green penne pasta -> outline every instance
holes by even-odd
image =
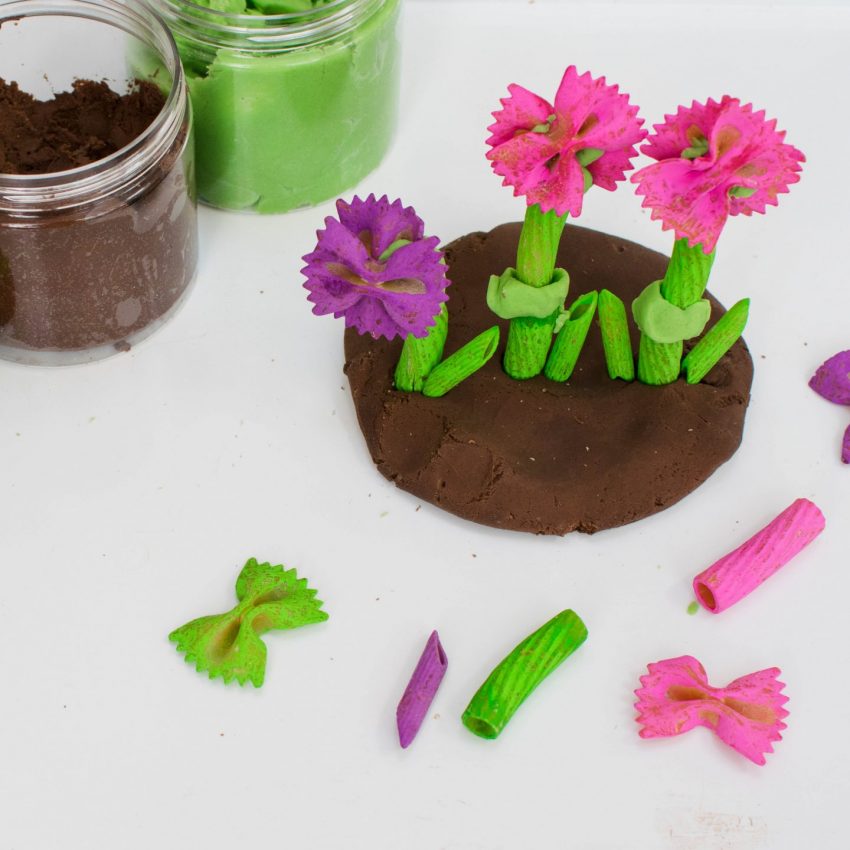
[[[598,317],[609,376],[612,380],[620,378],[626,381],[632,381],[635,375],[634,362],[625,307],[622,300],[607,289],[603,289],[598,295]]]
[[[714,252],[704,253],[701,245],[689,246],[687,239],[680,238],[675,241],[673,252],[661,288],[661,293],[665,299],[678,308],[686,309],[703,297],[714,259]],[[657,386],[675,382],[680,375],[683,346],[683,342],[659,343],[642,333],[640,341],[638,360],[638,379],[644,383]]]
[[[682,368],[686,375],[687,383],[692,384],[699,383],[731,348],[741,335],[747,323],[750,299],[746,298],[738,302],[724,314],[687,355],[682,363]]]
[[[569,318],[558,333],[549,355],[544,372],[548,379],[561,382],[567,381],[571,377],[584,344],[597,306],[598,294],[595,290],[581,296],[573,304],[570,310]]]
[[[518,244],[516,268],[518,278],[531,287],[542,287],[550,283],[557,260],[557,252],[568,214],[558,216],[553,209],[544,213],[539,204],[529,204]],[[559,311],[554,311],[548,318],[518,317],[511,319],[503,364],[506,372],[514,379],[523,380],[536,376],[543,370],[552,341],[555,324]]]
[[[493,326],[477,336],[433,369],[423,385],[422,392],[426,397],[441,397],[485,365],[493,355],[498,347],[500,334],[499,326]]]
[[[497,666],[472,698],[462,717],[463,724],[474,734],[484,738],[493,739],[497,737],[519,707],[535,688],[585,641],[588,633],[584,623],[574,611],[565,609],[524,640]]]
[[[396,369],[394,379],[396,389],[405,392],[421,391],[428,376],[441,360],[448,330],[448,313],[444,303],[425,339],[420,339],[410,335],[406,337]]]

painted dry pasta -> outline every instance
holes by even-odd
[[[773,752],[773,743],[781,739],[788,713],[784,706],[788,699],[782,692],[784,684],[777,679],[781,671],[774,667],[738,678],[724,688],[714,688],[708,683],[706,671],[697,659],[689,655],[648,664],[648,673],[640,678],[641,687],[636,692],[637,721],[641,726],[640,737],[644,739],[675,736],[701,726],[714,732],[718,738],[757,765],[765,765],[765,754]]]
[[[431,397],[441,397],[483,367],[498,349],[499,326],[489,328],[443,360],[443,352],[448,334],[447,289],[449,285],[443,254],[438,250],[439,238],[425,236],[423,222],[412,207],[404,207],[400,199],[390,202],[386,195],[378,198],[371,194],[364,200],[356,196],[350,202],[340,199],[336,202],[337,218],[326,216],[324,229],[318,231],[316,248],[302,258],[307,265],[302,269],[314,314],[344,318],[346,326],[374,338],[404,339],[394,377],[395,389],[404,392],[420,392]]]
[[[704,295],[712,267],[718,240],[729,216],[761,214],[797,181],[805,156],[784,140],[785,132],[776,130],[776,120],[766,120],[765,113],[726,94],[719,101],[693,102],[690,107],[682,106],[654,128],[641,151],[656,161],[631,176],[653,220],[661,220],[663,230],[673,230],[676,240],[664,280],[652,282],[633,304],[633,315],[641,333],[638,361],[638,379],[647,384],[660,385],[675,382],[684,370],[689,384],[701,381],[744,331],[749,305],[746,300],[737,303],[722,320],[717,332],[700,340],[683,361],[684,342],[699,336],[710,318],[710,306]]]
[[[329,616],[321,608],[322,602],[316,598],[317,591],[308,587],[307,579],[297,577],[296,570],[250,558],[237,578],[236,587],[237,605],[229,612],[195,619],[173,631],[169,636],[188,663],[193,664],[199,672],[207,672],[210,679],[221,677],[227,684],[235,679],[241,686],[250,681],[257,688],[264,682],[267,649],[260,636],[271,630],[287,630],[326,620]]]
[[[503,367],[513,379],[528,379],[545,371],[551,380],[568,381],[587,335],[571,333],[554,349],[553,341],[571,315],[564,305],[570,278],[565,270],[554,267],[567,216],[577,217],[582,212],[585,194],[594,184],[612,192],[632,167],[631,160],[638,155],[636,146],[647,135],[637,109],[617,87],[570,66],[565,71],[552,103],[518,84],[511,84],[489,130],[487,159],[505,186],[513,186],[514,196],[525,196],[527,207],[518,247],[516,266],[490,278],[487,305],[501,318],[511,320]],[[509,287],[513,290],[510,301],[497,297]]]
[[[491,673],[473,697],[462,716],[462,721],[469,730],[480,737],[491,739],[498,737],[519,707],[543,680],[549,675],[586,640],[588,632],[581,618],[572,609],[561,612],[516,646],[512,651]]]
[[[749,594],[809,545],[825,528],[825,519],[819,508],[808,499],[798,499],[765,527],[744,543],[695,577],[692,583],[696,597],[703,608],[715,614],[724,611]]]
[[[822,397],[833,403],[846,406],[850,405],[850,349],[838,353],[831,357],[820,366],[809,382],[809,386]],[[850,426],[849,424],[842,439],[841,459],[843,463],[850,464]]]
[[[408,748],[418,733],[446,672],[448,663],[447,658],[436,630],[431,633],[404,693],[397,707],[396,716],[399,741],[402,748]]]

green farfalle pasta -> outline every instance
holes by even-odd
[[[315,598],[317,591],[308,587],[306,579],[298,579],[297,571],[250,558],[239,574],[236,584],[237,605],[227,613],[197,618],[173,631],[169,636],[188,663],[193,664],[199,672],[207,672],[210,679],[221,677],[227,684],[235,679],[241,686],[249,681],[256,687],[263,685],[266,660],[266,647],[259,636],[272,629],[291,629],[328,619],[327,613],[321,610],[322,602]]]
[[[574,611],[568,609],[561,612],[524,640],[497,666],[472,698],[462,717],[463,724],[472,732],[480,737],[494,739],[499,735],[519,707],[535,688],[585,641],[588,633],[584,623]]]

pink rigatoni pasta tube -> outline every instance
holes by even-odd
[[[795,556],[822,532],[825,526],[825,519],[819,508],[810,500],[802,498],[794,502],[770,523],[746,542],[695,577],[693,587],[698,602],[707,610],[715,614],[724,611],[754,590]]]
[[[418,733],[447,669],[447,659],[436,629],[431,634],[399,704],[397,708],[397,726],[401,748],[407,748]]]

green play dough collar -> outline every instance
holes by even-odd
[[[710,317],[711,308],[708,299],[702,299],[686,308],[680,308],[665,300],[661,292],[661,281],[654,281],[633,301],[632,310],[635,321],[642,333],[657,343],[675,343],[696,337],[702,332]]]
[[[562,310],[569,290],[569,276],[566,270],[559,268],[555,269],[550,283],[540,287],[531,286],[518,279],[514,268],[508,268],[500,275],[491,275],[487,292],[487,305],[495,314],[504,319],[511,319],[520,317],[547,318],[557,311]]]

